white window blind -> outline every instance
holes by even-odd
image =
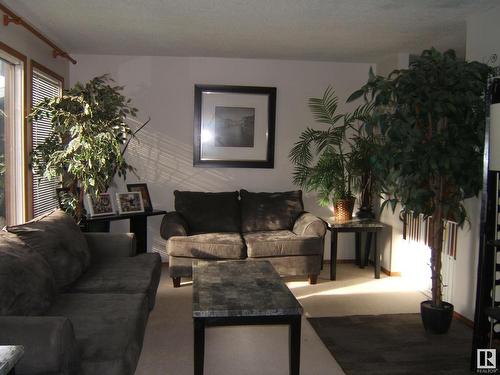
[[[56,195],[56,189],[58,186],[58,180],[49,181],[41,176],[39,172],[34,169],[32,178],[33,194],[33,216],[36,217],[45,213],[58,206]],[[32,106],[36,105],[44,98],[49,97],[60,96],[62,92],[62,82],[51,77],[33,68],[32,87]],[[32,145],[34,149],[45,140],[51,131],[51,120],[44,117],[32,122]]]

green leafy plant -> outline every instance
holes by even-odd
[[[36,147],[31,154],[31,164],[33,169],[48,179],[60,178],[63,186],[69,190],[64,199],[64,208],[73,214],[78,221],[82,217],[83,195],[87,193],[94,197],[107,190],[116,174],[126,179],[127,172],[134,170],[125,160],[124,153],[131,139],[147,122],[134,133],[127,123],[127,119],[136,116],[137,109],[130,105],[131,100],[121,94],[123,86],[112,86],[113,81],[107,74],[95,78],[84,84],[78,83],[60,97],[46,98],[34,107],[28,117],[31,121],[43,118],[49,119],[51,123],[51,132],[44,142]]]
[[[383,148],[373,158],[375,172],[384,183],[383,189],[387,198],[382,206],[390,205],[393,211],[399,201],[404,211],[430,218],[430,237],[432,284],[432,306],[442,307],[441,259],[443,235],[443,220],[450,219],[463,225],[468,215],[462,203],[465,198],[477,195],[482,186],[481,179],[484,138],[484,103],[483,96],[489,71],[488,67],[482,63],[460,61],[452,50],[443,53],[430,49],[422,52],[421,56],[411,63],[408,70],[395,70],[386,78],[374,75],[371,71],[368,83],[361,89],[352,94],[348,101],[364,96],[365,100],[374,105],[373,120],[380,126],[384,139]]]
[[[315,129],[308,127],[301,133],[300,138],[294,145],[289,154],[290,159],[294,165],[293,183],[310,191],[316,191],[319,196],[318,204],[326,207],[331,201],[334,205],[339,199],[354,199],[353,191],[360,186],[360,178],[363,173],[360,160],[361,156],[360,151],[364,150],[359,141],[366,140],[363,131],[363,124],[367,122],[372,106],[371,104],[360,106],[353,113],[343,114],[337,114],[338,100],[333,89],[329,86],[321,98],[309,98],[309,107],[316,121],[328,127],[324,129]]]

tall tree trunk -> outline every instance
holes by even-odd
[[[372,199],[373,181],[372,174],[370,170],[363,172],[361,186],[362,187],[361,194],[361,200],[360,209],[366,211],[370,211],[371,213],[372,207]]]
[[[441,277],[442,261],[443,233],[443,223],[444,215],[442,203],[443,201],[443,183],[442,178],[439,178],[438,188],[435,192],[435,209],[430,222],[430,235],[431,235],[429,243],[431,251],[431,257],[430,261],[431,265],[432,291],[432,305],[436,307],[442,307],[442,281]]]
[[[80,223],[81,220],[83,215],[83,200],[84,194],[83,189],[79,188],[78,185],[78,180],[74,179],[73,179],[69,188],[71,195],[77,199],[77,202],[74,214],[74,218],[77,223]]]

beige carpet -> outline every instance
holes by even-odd
[[[338,281],[328,281],[328,265],[323,271],[317,285],[308,285],[304,278],[286,278],[287,284],[303,306],[306,316],[310,317],[417,312],[423,296],[400,278],[383,276],[378,280],[373,279],[373,269],[369,268],[362,270],[351,264],[340,264],[337,271]],[[193,334],[191,314],[192,285],[185,279],[181,288],[173,289],[168,273],[168,268],[164,266],[155,306],[149,319],[140,360],[135,375],[191,375],[193,371]],[[242,326],[240,327],[215,327],[206,329],[205,375],[288,375],[288,329],[283,326]],[[335,375],[344,373],[304,317],[302,321],[301,375]]]

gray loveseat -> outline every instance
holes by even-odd
[[[4,232],[0,233],[0,345],[22,344],[25,348],[24,356],[16,367],[16,375],[47,375],[130,375],[134,373],[140,354],[149,311],[153,308],[161,271],[161,262],[158,254],[135,254],[135,239],[133,234],[82,233],[71,217],[58,209],[51,213],[28,223],[6,228],[10,233]]]
[[[322,220],[304,210],[301,191],[294,191],[274,193],[252,193],[245,190],[238,192],[207,193],[203,192],[175,191],[175,212],[170,212],[162,218],[161,235],[167,241],[167,252],[169,256],[169,271],[175,288],[179,286],[181,277],[192,277],[192,260],[197,259],[211,259],[215,260],[228,259],[268,260],[281,275],[308,275],[310,284],[316,283],[321,267],[324,237],[326,232],[326,225]]]

